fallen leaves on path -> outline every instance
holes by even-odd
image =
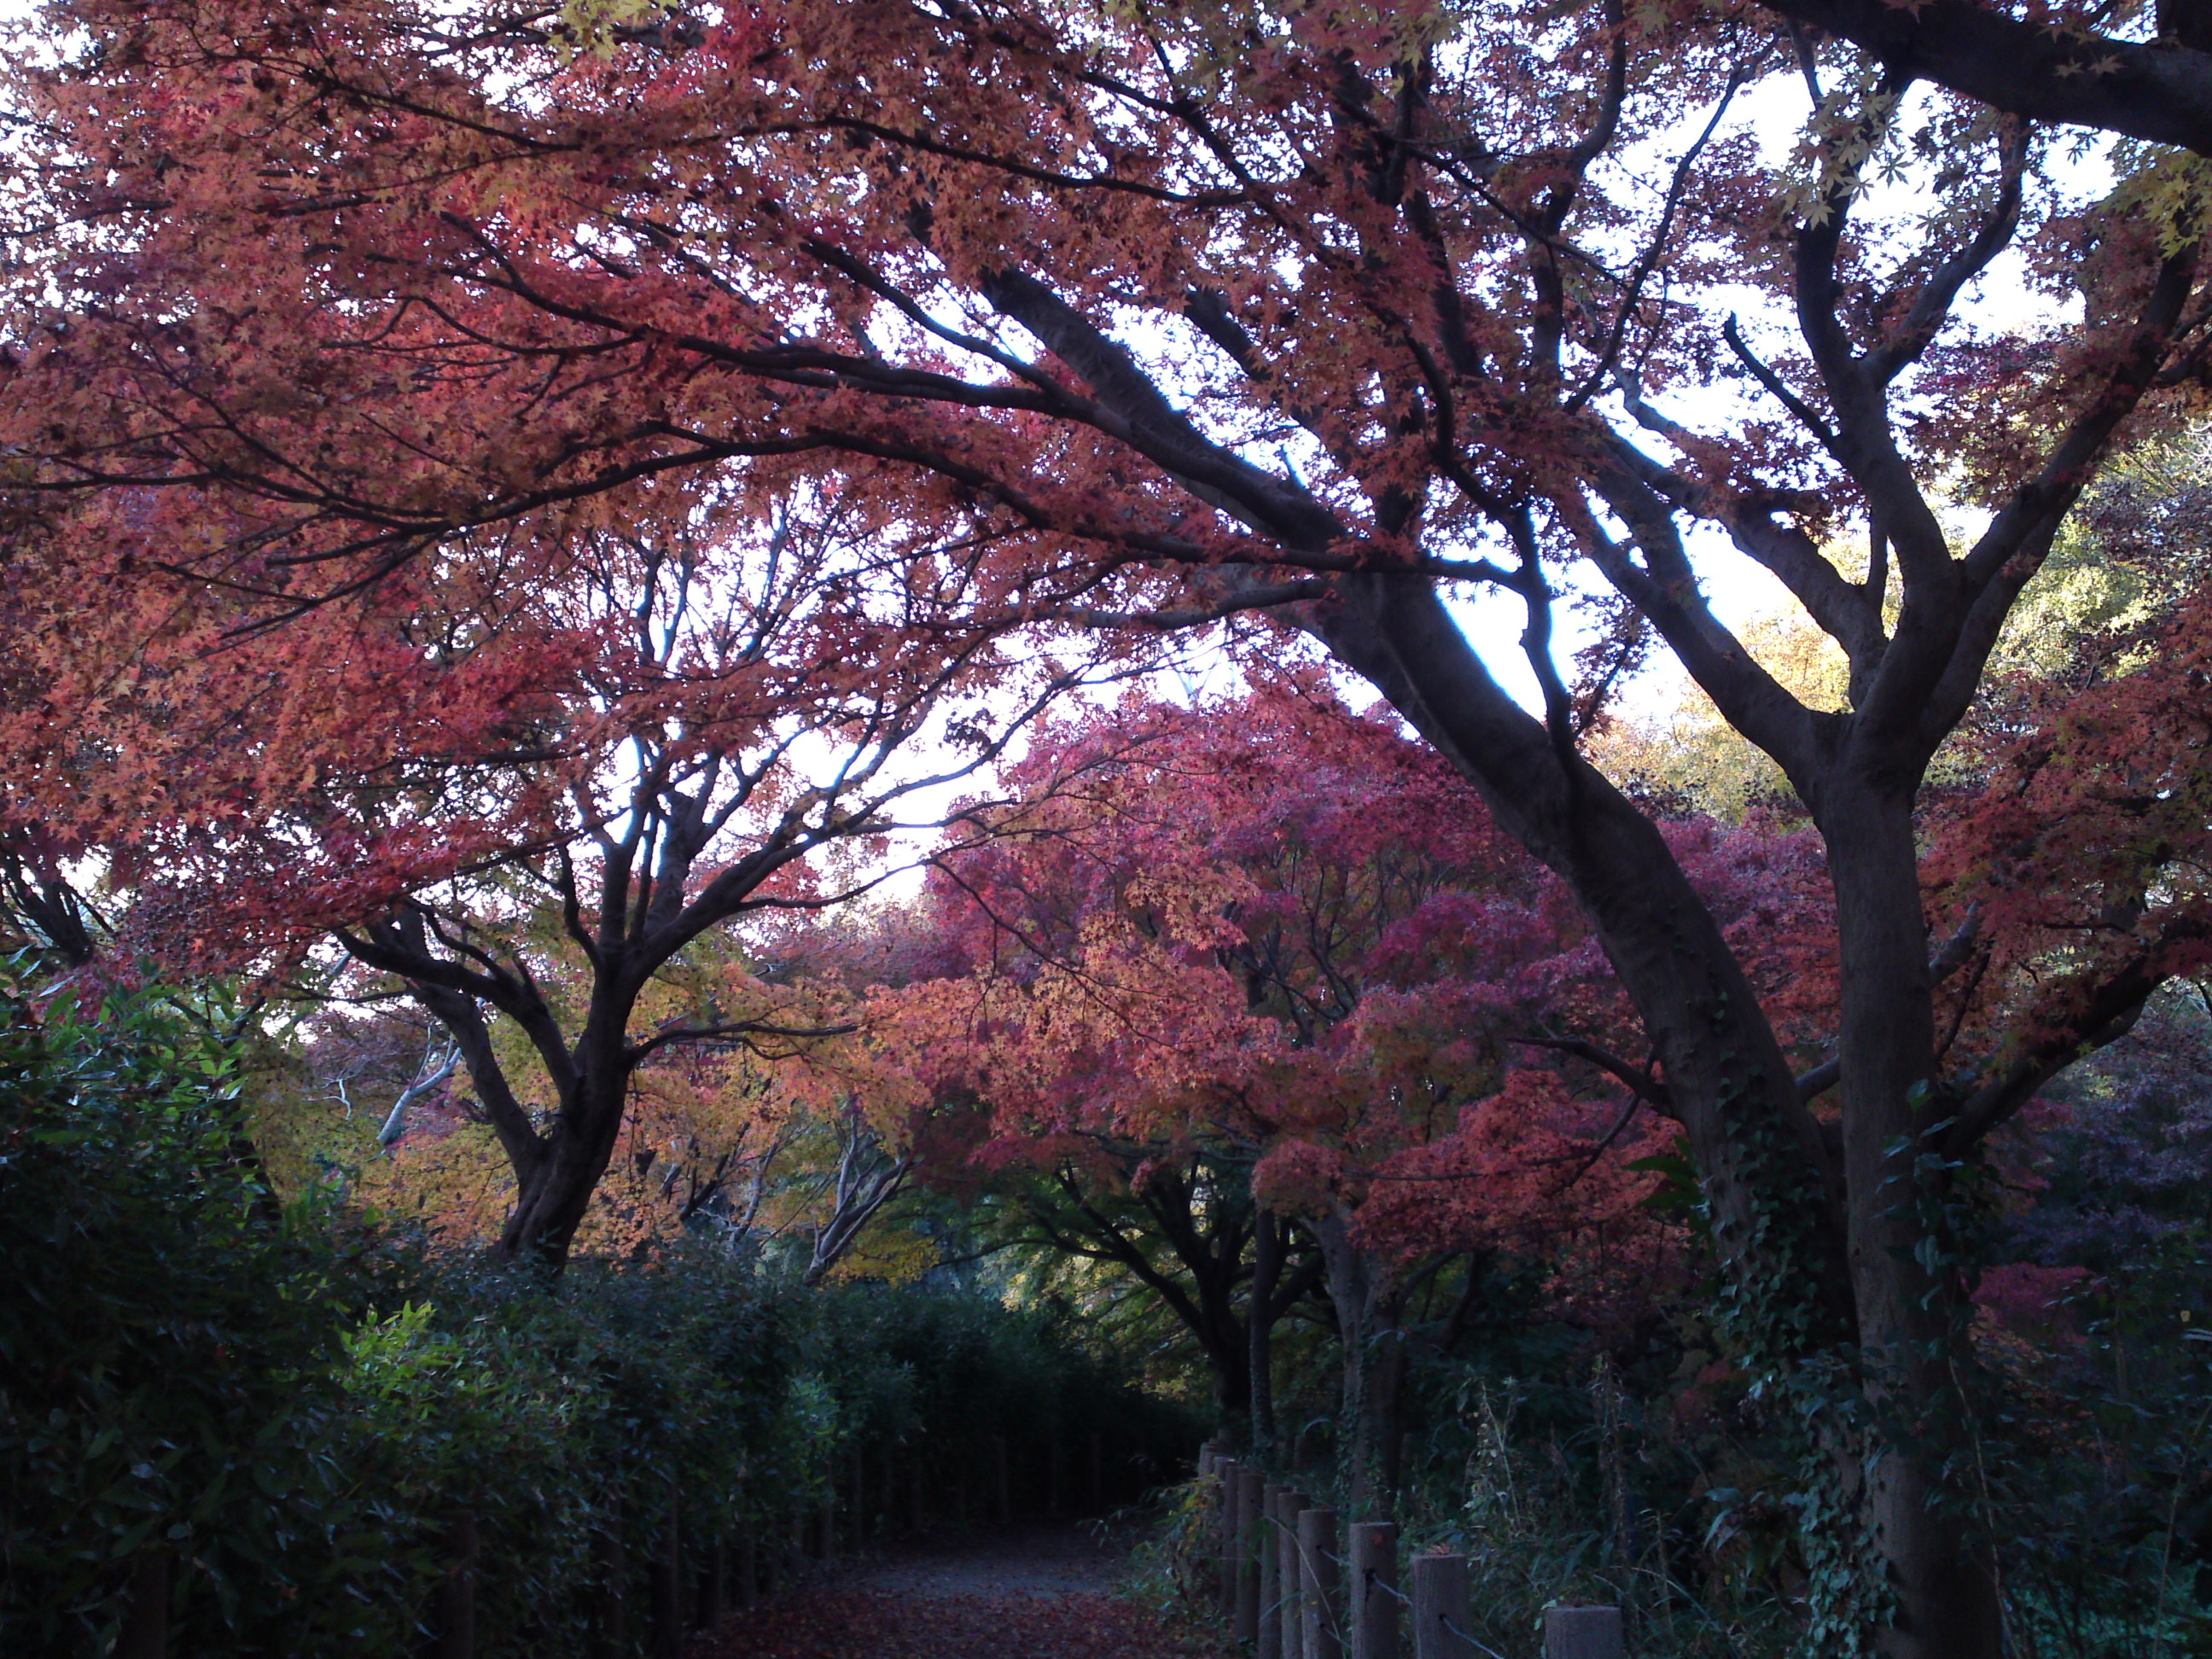
[[[1073,1594],[1045,1597],[962,1595],[909,1598],[859,1589],[825,1589],[794,1595],[738,1615],[691,1650],[693,1659],[1205,1659],[1212,1650],[1169,1631],[1157,1617],[1128,1602],[1100,1594]]]

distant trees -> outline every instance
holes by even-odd
[[[1465,1255],[1504,1250],[1558,1262],[1564,1296],[1601,1303],[1630,1275],[1652,1287],[1672,1252],[1664,1228],[1639,1204],[1653,1184],[1626,1166],[1668,1142],[1610,1076],[1577,1090],[1560,1075],[1563,1022],[1603,1036],[1624,1012],[1565,894],[1496,827],[1465,784],[1386,719],[1355,717],[1315,678],[1188,708],[1129,705],[1054,731],[1010,776],[1011,803],[981,813],[992,834],[936,861],[933,919],[945,933],[945,971],[878,1003],[927,1084],[983,1103],[989,1124],[971,1159],[1043,1174],[1036,1223],[1067,1249],[1122,1264],[1178,1308],[1224,1380],[1224,1397],[1268,1421],[1267,1329],[1305,1287],[1326,1291],[1343,1357],[1346,1468],[1361,1506],[1385,1504],[1396,1483],[1407,1295]],[[1133,1206],[1181,1263],[1179,1277],[1157,1267],[1114,1213]]]
[[[902,805],[984,765],[1040,707],[1106,663],[1096,651],[1048,658],[963,620],[957,559],[925,583],[927,554],[883,562],[884,530],[848,505],[799,492],[762,521],[731,504],[687,499],[679,523],[574,527],[552,546],[503,537],[459,543],[408,575],[268,628],[261,601],[149,578],[131,589],[146,612],[92,617],[38,644],[44,708],[75,714],[27,720],[11,787],[29,822],[64,827],[64,849],[99,850],[129,899],[124,945],[179,966],[250,969],[318,995],[402,991],[447,1033],[514,1177],[501,1248],[557,1264],[565,1256],[621,1135],[641,1066],[690,1045],[739,1045],[786,1058],[854,1030],[835,986],[817,992],[751,959],[726,930],[747,913],[825,907],[880,872],[825,872],[822,850],[899,829]]]

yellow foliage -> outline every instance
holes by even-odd
[[[1613,781],[1684,795],[1692,805],[1723,819],[1738,823],[1756,802],[1792,794],[1780,768],[1728,725],[1707,695],[1673,664],[1651,680],[1652,712],[1611,719],[1591,734],[1585,746],[1591,759]],[[1835,642],[1800,614],[1758,617],[1738,633],[1753,656],[1789,691],[1815,708],[1838,712],[1848,708],[1848,663]]]
[[[401,1219],[420,1222],[445,1243],[484,1245],[496,1242],[514,1199],[514,1185],[509,1167],[489,1126],[465,1122],[444,1136],[415,1135],[405,1139],[387,1156],[372,1158],[363,1164],[354,1190],[358,1201]]]

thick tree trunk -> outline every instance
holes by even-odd
[[[575,1078],[569,1096],[541,1139],[543,1155],[517,1171],[518,1197],[502,1230],[499,1251],[509,1259],[536,1262],[557,1273],[565,1265],[576,1234],[618,1143],[628,1100],[629,1067],[604,1056],[604,1045],[580,1046]]]
[[[1434,594],[1419,581],[1374,574],[1342,581],[1343,605],[1308,612],[1305,624],[1370,680],[1480,790],[1501,825],[1569,883],[1642,1018],[1698,1166],[1724,1276],[1721,1320],[1750,1365],[1782,1376],[1813,1364],[1848,1375],[1857,1346],[1882,1409],[1924,1430],[1949,1368],[1949,1308],[1912,1254],[1922,1240],[1910,1159],[1888,1150],[1927,1126],[1916,1116],[1934,1073],[1932,1000],[1911,832],[1910,783],[1817,802],[1838,891],[1843,950],[1844,1168],[1836,1169],[1771,1027],[1712,917],[1650,819],[1497,686]],[[1894,1659],[1993,1659],[2000,1650],[1994,1579],[1955,1504],[1933,1505],[1943,1450],[1881,1449],[1863,1481],[1840,1424],[1821,1430],[1838,1465],[1838,1495],[1860,1506],[1897,1601],[1897,1618],[1876,1638]]]
[[[620,1127],[617,1111],[615,1134],[590,1137],[557,1131],[550,1137],[548,1155],[519,1182],[516,1203],[504,1223],[499,1245],[501,1255],[519,1261],[536,1261],[556,1272],[564,1266],[596,1188],[610,1164]]]
[[[1844,1246],[1840,1172],[1832,1170],[1819,1125],[1799,1098],[1794,1073],[1720,929],[1653,823],[1606,779],[1510,697],[1485,668],[1431,587],[1420,579],[1376,574],[1341,579],[1342,604],[1308,613],[1304,621],[1346,664],[1364,675],[1480,791],[1500,825],[1563,878],[1576,896],[1652,1040],[1675,1114],[1690,1140],[1729,1285],[1723,1316],[1753,1364],[1789,1364],[1853,1340],[1852,1281]]]
[[[1840,1078],[1850,1259],[1865,1386],[1887,1440],[1869,1469],[1863,1499],[1875,1545],[1886,1564],[1899,1614],[1881,1644],[1895,1659],[1996,1659],[2002,1649],[2001,1613],[1991,1561],[1973,1536],[1969,1506],[1945,1487],[1942,1468],[1968,1449],[1956,1407],[1959,1275],[1939,1262],[1932,1272],[1923,1252],[1948,1250],[1938,1213],[1943,1172],[1916,1168],[1923,1134],[1946,1113],[1938,1091],[1929,950],[1920,901],[1910,791],[1868,787],[1823,794],[1820,816],[1837,897],[1841,963]]]

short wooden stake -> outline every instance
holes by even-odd
[[[857,1554],[865,1552],[867,1532],[864,1456],[861,1446],[856,1442],[853,1449],[851,1517],[849,1526],[853,1551]]]
[[[1217,1530],[1218,1597],[1225,1613],[1234,1609],[1237,1578],[1236,1552],[1237,1531],[1237,1466],[1234,1459],[1223,1459],[1218,1467],[1215,1522]]]
[[[1090,1433],[1088,1445],[1089,1503],[1091,1510],[1095,1513],[1103,1510],[1107,1503],[1104,1477],[1103,1438],[1101,1431],[1094,1430]]]
[[[1285,1487],[1273,1482],[1264,1486],[1257,1550],[1260,1571],[1260,1617],[1255,1659],[1283,1659],[1283,1607],[1281,1556],[1276,1536],[1277,1519]]]
[[[1468,1565],[1466,1558],[1450,1553],[1415,1556],[1411,1565],[1412,1571],[1415,1659],[1474,1659],[1474,1650],[1468,1633],[1471,1624]]]
[[[1398,1528],[1389,1522],[1364,1522],[1352,1525],[1348,1602],[1352,1659],[1399,1659]]]
[[[1304,1659],[1343,1659],[1338,1591],[1341,1576],[1338,1517],[1334,1509],[1304,1509],[1298,1516],[1304,1628]]]
[[[1556,1606],[1545,1609],[1543,1659],[1624,1659],[1624,1637],[1621,1609],[1610,1606]]]
[[[1266,1484],[1261,1471],[1256,1468],[1239,1468],[1237,1503],[1240,1520],[1237,1549],[1237,1578],[1233,1629],[1236,1641],[1247,1644],[1256,1644],[1261,1602],[1259,1557],[1265,1542],[1265,1520],[1262,1504]]]
[[[1282,1659],[1305,1659],[1304,1597],[1297,1517],[1311,1505],[1310,1498],[1296,1489],[1284,1488],[1273,1516],[1273,1546],[1278,1553],[1282,1612]]]
[[[476,1517],[465,1512],[455,1516],[447,1528],[443,1541],[446,1564],[436,1593],[437,1659],[475,1659],[475,1595],[478,1540]]]
[[[171,1557],[166,1550],[155,1548],[143,1552],[135,1561],[125,1590],[122,1630],[112,1652],[113,1659],[167,1659],[171,1591]]]
[[[731,1552],[726,1534],[718,1529],[708,1547],[706,1568],[699,1583],[697,1607],[694,1622],[696,1629],[712,1630],[720,1624],[726,1609],[728,1592],[728,1563]]]
[[[593,1652],[605,1659],[628,1655],[626,1610],[627,1565],[619,1499],[611,1504],[598,1534],[599,1615],[594,1632]]]

